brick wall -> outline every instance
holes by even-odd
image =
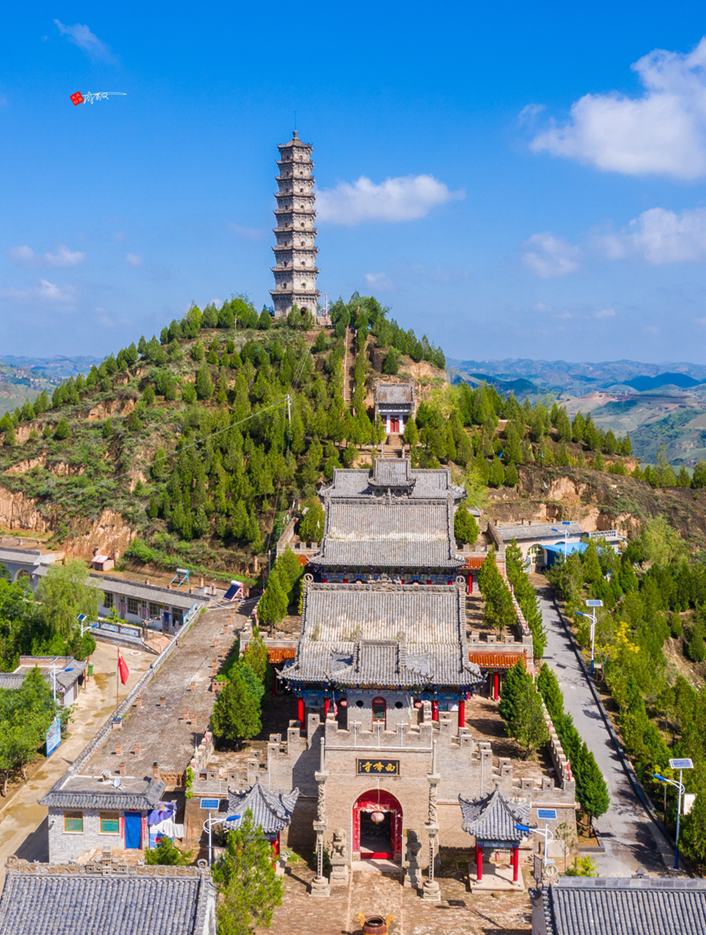
[[[49,862],[64,862],[75,859],[90,849],[108,847],[112,849],[124,849],[124,813],[120,811],[120,832],[116,834],[100,833],[100,810],[84,809],[76,809],[83,812],[83,832],[64,832],[64,809],[49,808],[48,821]],[[143,847],[147,842],[146,813],[143,817]]]

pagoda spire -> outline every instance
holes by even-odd
[[[313,163],[311,159],[312,146],[301,141],[296,130],[288,143],[277,145],[281,156],[278,161],[279,173],[276,179],[278,185],[275,229],[276,243],[274,250],[276,261],[272,270],[275,278],[275,288],[271,291],[276,319],[287,315],[295,304],[302,310],[307,310],[316,315],[320,293],[317,289],[317,277],[316,256],[318,252],[315,242],[317,232],[315,224]]]

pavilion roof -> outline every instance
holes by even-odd
[[[530,812],[530,802],[511,802],[497,788],[488,795],[471,800],[459,795],[459,802],[463,817],[462,828],[478,840],[520,842],[527,834],[516,829],[515,824],[527,824]]]
[[[305,590],[301,637],[294,662],[283,670],[291,683],[331,683],[352,687],[366,684],[389,688],[434,685],[463,689],[479,682],[481,678],[479,667],[469,661],[465,630],[465,593],[462,587],[444,585],[342,584],[309,583]]]
[[[314,565],[336,565],[432,568],[460,568],[462,562],[457,558],[453,530],[453,503],[447,499],[381,498],[330,498],[327,503],[325,532],[321,552],[311,560]]]
[[[241,791],[229,790],[228,795],[229,803],[228,813],[240,815],[240,819],[229,821],[227,827],[231,830],[236,829],[241,823],[247,809],[251,809],[256,826],[260,826],[265,834],[275,834],[289,826],[294,808],[299,796],[298,787],[286,794],[272,791],[265,788],[262,784],[258,775],[255,783],[249,790]]]

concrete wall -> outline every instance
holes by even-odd
[[[120,811],[120,832],[116,834],[100,833],[100,812],[106,810],[86,809],[74,809],[83,812],[83,833],[64,832],[64,808],[50,808],[48,818],[49,862],[65,862],[77,858],[90,849],[108,847],[112,849],[124,849],[124,811]],[[144,848],[148,840],[147,835],[146,812],[143,816],[142,843]]]

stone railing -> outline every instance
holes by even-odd
[[[567,783],[572,783],[575,789],[575,783],[568,758],[566,756],[551,718],[549,714],[544,701],[540,696],[542,710],[549,733],[548,747],[556,774],[559,778],[562,788],[565,788]]]

